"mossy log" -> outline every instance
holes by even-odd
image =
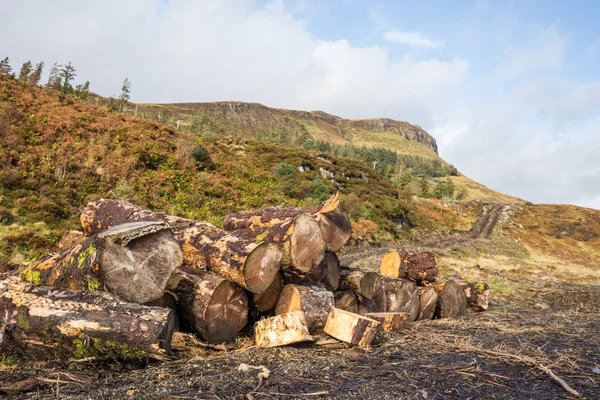
[[[0,352],[14,352],[33,360],[62,359],[96,357],[101,359],[129,361],[141,361],[151,357],[163,359],[165,354],[169,352],[174,326],[174,313],[170,309],[127,303],[110,293],[94,291],[68,291],[35,286],[26,282],[9,279],[0,282],[0,308],[2,315],[0,322]]]
[[[364,272],[357,270],[341,269],[341,275],[340,290],[353,290],[360,298],[373,299],[381,294],[384,290],[384,283],[382,278],[378,273],[372,272]]]
[[[447,278],[454,280],[463,288],[467,300],[468,306],[479,311],[487,311],[489,307],[489,303],[490,289],[488,284],[484,282],[472,282],[470,283],[458,275],[452,275]]]
[[[359,314],[359,306],[357,297],[355,293],[350,290],[342,291],[334,292],[334,305],[336,308],[344,310],[355,314]]]
[[[351,313],[347,311],[335,308],[331,308],[324,331],[331,336],[339,340],[362,347],[370,345],[378,332],[379,322],[358,314]]]
[[[171,273],[182,264],[183,258],[181,248],[173,238],[167,224],[160,222],[139,222],[119,225],[91,237],[81,244],[76,245],[58,254],[54,254],[44,258],[21,271],[21,279],[39,285],[74,290],[105,290],[117,295],[128,302],[145,303],[161,297]]]
[[[409,280],[384,277],[385,287],[387,298],[387,312],[404,313],[409,313],[408,321],[414,321],[417,319],[419,311],[419,295],[415,283]]]
[[[280,346],[306,341],[312,341],[313,339],[309,332],[304,315],[303,311],[297,311],[259,320],[255,324],[255,340],[257,347],[264,348]]]
[[[181,322],[185,323],[209,343],[222,343],[230,340],[248,323],[248,300],[245,291],[231,282],[217,275],[210,273],[195,272],[180,268],[174,272],[168,284],[168,289],[176,294],[178,311]]]
[[[409,314],[401,312],[383,312],[379,313],[368,313],[363,315],[369,318],[379,322],[380,323],[379,328],[380,332],[390,333],[398,331],[402,329],[407,325]]]
[[[452,279],[446,281],[433,283],[433,286],[438,294],[438,298],[435,315],[438,318],[450,318],[465,315],[467,311],[467,302],[465,294],[461,286]]]
[[[339,251],[346,243],[350,239],[352,229],[349,217],[339,209],[339,195],[337,194],[318,207],[311,209],[304,209],[273,207],[260,210],[250,211],[239,213],[233,213],[226,216],[224,222],[224,229],[231,231],[242,229],[262,229],[288,221],[295,218],[299,215],[304,214],[312,215],[315,220],[317,220],[323,234],[327,250],[334,252]]]
[[[302,277],[295,274],[288,274],[288,277],[291,283],[295,284],[312,283],[323,283],[328,291],[334,291],[339,288],[341,276],[339,259],[335,253],[327,251],[321,263],[313,267],[306,276]]]
[[[283,288],[275,309],[275,314],[278,315],[296,311],[303,311],[307,326],[311,334],[323,328],[326,322],[329,311],[334,306],[334,298],[333,293],[317,286],[304,286],[289,284]]]
[[[82,244],[87,238],[84,232],[79,231],[75,230],[70,230],[65,233],[60,239],[57,247],[59,251],[62,251],[72,247],[78,244]]]
[[[181,246],[185,264],[196,271],[204,271],[208,269],[254,293],[262,293],[271,285],[280,267],[282,254],[280,245],[262,240],[255,236],[245,237],[243,232],[226,232],[206,222],[200,222],[144,209],[123,201],[102,199],[88,204],[80,219],[85,232],[89,234],[100,232],[118,223],[145,221],[158,221],[168,224],[173,232],[174,238]]]
[[[433,253],[429,252],[401,250],[402,251],[393,251],[386,254],[383,258],[380,267],[380,273],[385,276],[396,278],[408,279],[422,285],[435,281],[438,275],[437,258]]]
[[[434,316],[436,309],[437,302],[438,298],[438,293],[432,285],[429,285],[424,287],[419,287],[417,290],[419,297],[419,310],[417,320],[431,320]]]
[[[256,311],[262,313],[270,311],[274,309],[279,299],[282,290],[284,285],[283,278],[279,272],[273,282],[265,292],[258,294],[259,293],[252,294],[252,305]]]

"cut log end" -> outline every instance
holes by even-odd
[[[223,281],[216,289],[207,308],[205,318],[207,322],[208,341],[212,343],[222,343],[231,340],[247,323],[248,306],[246,293],[234,284],[228,281]]]
[[[245,279],[248,290],[254,293],[263,293],[270,287],[278,274],[280,268],[282,256],[281,248],[278,244],[270,243],[261,243],[253,250],[246,260],[244,272]]]
[[[431,320],[435,314],[436,306],[438,298],[438,294],[436,290],[431,285],[426,287],[422,287],[418,289],[419,297],[419,312],[417,318],[419,320]]]
[[[265,292],[259,294],[257,293],[253,294],[253,302],[255,309],[259,312],[266,312],[272,310],[276,305],[280,296],[281,292],[283,288],[283,280],[282,275],[278,273],[273,281],[273,282]]]
[[[334,252],[338,251],[347,243],[351,236],[352,228],[349,217],[338,209],[321,214],[319,219],[319,223],[327,246],[327,250]]]
[[[360,285],[361,294],[367,298],[372,299],[380,295],[384,289],[382,280],[380,275],[374,272],[366,272],[361,280]]]
[[[461,286],[453,280],[448,280],[448,281],[436,283],[434,287],[438,293],[438,302],[436,312],[436,316],[439,318],[450,318],[465,315],[467,311],[467,300],[464,292]]]
[[[383,259],[382,259],[380,267],[380,271],[381,275],[390,277],[394,278],[398,278],[400,274],[400,265],[401,261],[399,253],[395,250],[384,255]]]
[[[289,284],[284,287],[282,291],[278,302],[275,308],[275,313],[278,315],[298,311],[303,311],[306,322],[310,332],[314,332],[321,328],[325,325],[329,311],[333,307],[334,301],[333,293],[325,290],[321,287],[311,287]]]
[[[325,328],[325,332],[336,339],[358,346],[367,346],[371,344],[376,335],[378,330],[379,322],[358,314],[351,313],[347,311],[335,308],[331,308]]]
[[[296,311],[257,321],[255,325],[255,340],[257,347],[266,348],[286,345],[294,343],[314,340],[309,333],[303,311]]]
[[[358,300],[354,292],[347,290],[349,291],[336,292],[334,293],[335,303],[335,307],[355,314],[359,314],[359,309]]]
[[[411,321],[415,321],[417,319],[419,311],[419,296],[417,288],[414,282],[406,280],[387,278],[385,278],[387,297],[387,312],[395,312],[408,313],[409,315],[408,319]]]
[[[384,312],[380,313],[369,313],[365,314],[365,316],[376,321],[380,322],[379,329],[382,332],[388,333],[398,331],[402,329],[407,325],[409,314],[407,313]]]
[[[295,218],[294,223],[293,231],[290,238],[290,247],[291,261],[294,269],[307,274],[314,266],[319,264],[323,260],[326,248],[326,244],[320,227],[317,221],[311,216],[307,214],[302,214]]]

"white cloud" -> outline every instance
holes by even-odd
[[[443,42],[434,40],[426,37],[418,32],[407,32],[396,29],[391,29],[393,30],[388,30],[383,33],[384,40],[390,42],[394,43],[401,44],[413,47],[426,47],[433,48],[442,46]]]

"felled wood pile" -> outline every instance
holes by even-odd
[[[32,358],[108,357],[118,359],[149,357],[160,358],[169,352],[172,334],[176,327],[191,330],[211,344],[228,342],[250,323],[254,325],[255,340],[258,347],[271,347],[312,340],[313,335],[324,332],[340,340],[359,346],[369,345],[378,333],[394,331],[417,319],[445,318],[464,315],[468,301],[479,309],[486,309],[489,289],[479,284],[470,284],[461,279],[436,282],[437,270],[435,255],[419,252],[392,252],[383,259],[380,273],[359,271],[342,267],[336,254],[350,238],[351,221],[340,209],[337,195],[313,209],[271,208],[227,215],[223,230],[210,224],[143,209],[122,201],[102,199],[88,204],[80,217],[84,234],[69,232],[61,243],[60,251],[18,271],[19,281],[14,276],[0,281],[0,350],[14,351]]]

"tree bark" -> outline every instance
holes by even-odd
[[[458,275],[452,275],[448,277],[460,285],[465,293],[468,305],[469,306],[479,311],[487,311],[489,307],[489,301],[490,289],[488,284],[484,282],[474,282],[470,283]]]
[[[323,328],[326,322],[329,311],[333,306],[334,302],[334,297],[332,292],[324,290],[316,286],[304,286],[289,284],[283,288],[275,309],[275,314],[279,315],[297,311],[303,311],[307,326],[311,334]]]
[[[446,280],[448,281],[434,283],[433,286],[438,294],[437,306],[435,316],[438,318],[450,318],[465,315],[467,310],[467,302],[465,294],[461,286],[453,280]]]
[[[124,302],[114,295],[105,292],[69,291],[38,287],[25,282],[9,279],[0,282],[0,348],[2,352],[12,351],[34,360],[61,359],[95,357],[111,360],[131,361],[144,360],[149,356],[163,359],[165,353],[169,352],[174,326],[174,313],[169,309],[145,306]]]
[[[171,273],[182,264],[183,258],[180,247],[173,238],[167,224],[156,222],[142,222],[119,225],[88,238],[83,244],[78,244],[60,253],[48,256],[21,271],[22,279],[38,285],[74,290],[105,290],[115,294],[127,301],[137,303],[145,303],[161,297]]]
[[[431,320],[434,316],[436,308],[438,298],[438,294],[433,286],[430,285],[425,287],[418,287],[419,301],[419,312],[417,318],[419,320]]]
[[[281,292],[283,288],[283,279],[281,274],[277,274],[277,275],[270,287],[263,293],[259,294],[253,294],[252,298],[254,307],[257,311],[262,313],[267,312],[274,309],[279,299]]]
[[[364,272],[357,270],[341,269],[341,275],[340,290],[352,290],[360,297],[368,299],[373,299],[381,293],[384,289],[384,285],[382,277],[378,273],[372,272]]]
[[[60,240],[58,244],[58,250],[61,251],[65,250],[78,244],[82,244],[87,238],[83,232],[75,230],[72,230],[65,233]]]
[[[262,293],[270,286],[279,270],[282,255],[280,245],[267,243],[254,237],[244,238],[242,232],[228,233],[206,222],[200,222],[140,208],[132,204],[122,201],[101,199],[97,201],[89,203],[81,215],[81,223],[86,233],[90,234],[100,232],[117,224],[128,222],[149,221],[157,221],[165,223],[171,227],[175,240],[181,245],[185,264],[197,271],[203,271],[208,269],[254,293]]]
[[[337,308],[333,308],[330,310],[324,332],[339,340],[362,347],[370,345],[377,334],[379,322],[358,314],[351,313]]]
[[[385,276],[396,278],[408,279],[414,281],[418,284],[425,285],[429,282],[435,281],[438,275],[437,258],[433,253],[429,252],[413,251],[402,250],[389,252],[383,258],[380,267],[380,273]]]
[[[402,312],[384,312],[380,313],[368,313],[363,315],[369,318],[379,322],[379,331],[387,333],[394,332],[403,329],[407,325],[409,314]]]
[[[309,333],[304,316],[303,311],[296,311],[285,314],[277,315],[271,318],[261,319],[255,323],[255,340],[257,347],[264,348],[280,346],[306,341],[313,341],[312,337]]]
[[[302,214],[308,214],[313,216],[318,222],[322,232],[326,245],[327,250],[334,252],[339,251],[346,243],[350,239],[352,229],[349,217],[338,209],[339,205],[339,195],[337,194],[318,207],[313,209],[303,209],[272,207],[260,210],[238,213],[234,213],[227,215],[224,221],[224,229],[231,231],[242,229],[261,229],[285,222]]]
[[[231,282],[217,275],[210,273],[193,272],[182,268],[174,272],[168,284],[168,288],[176,294],[178,299],[178,309],[181,320],[187,324],[205,340],[210,343],[222,343],[230,340],[248,323],[248,302],[246,294],[242,289]]]
[[[409,313],[408,321],[414,321],[417,319],[419,312],[419,295],[417,291],[417,287],[414,282],[408,280],[389,278],[384,278],[387,296],[387,312],[404,313]]]
[[[359,308],[358,301],[357,297],[353,291],[349,290],[345,291],[339,291],[334,293],[334,298],[335,302],[334,304],[335,308],[341,309],[355,314],[359,314]]]

